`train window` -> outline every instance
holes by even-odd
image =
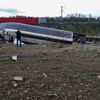
[[[64,32],[64,37],[68,38],[72,38],[72,36],[73,38],[72,33],[70,33],[66,32],[65,34]]]

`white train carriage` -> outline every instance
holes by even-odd
[[[1,23],[0,26],[0,30],[5,30],[5,35],[6,33],[11,34],[11,32],[13,36],[17,30],[20,30],[21,31],[21,35],[25,37],[28,37],[38,39],[51,41],[58,42],[69,43],[73,43],[73,32],[69,31],[62,30],[50,28],[43,27],[31,25],[26,24],[16,23],[8,22],[10,23]]]

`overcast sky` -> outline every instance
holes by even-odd
[[[0,16],[10,16],[23,15],[27,16],[40,17],[45,17],[49,16],[52,17],[59,16],[61,15],[60,10],[61,10],[61,6],[64,6],[63,11],[64,9],[63,13],[63,17],[64,16],[68,15],[66,14],[75,13],[92,14],[94,16],[100,16],[100,0],[0,0]]]

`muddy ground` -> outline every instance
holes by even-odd
[[[100,50],[99,46],[95,45],[82,45],[78,44],[68,45],[61,44],[39,45],[24,45],[20,48],[17,48],[15,45],[11,44],[2,44],[4,45],[0,45],[0,100],[99,100],[100,98]],[[12,56],[17,56],[17,61],[12,61]],[[16,80],[15,77],[19,77],[21,79]]]

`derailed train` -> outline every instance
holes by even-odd
[[[71,43],[69,44],[73,43],[74,39],[74,33],[70,31],[68,31],[56,29],[43,27],[31,25],[18,23],[9,22],[7,23],[2,23],[0,24],[0,28],[1,32],[3,30],[5,30],[5,34],[9,34],[7,35],[11,34],[15,34],[16,31],[19,30],[21,31],[21,35],[24,37],[28,37],[38,39],[52,41],[56,42]]]

